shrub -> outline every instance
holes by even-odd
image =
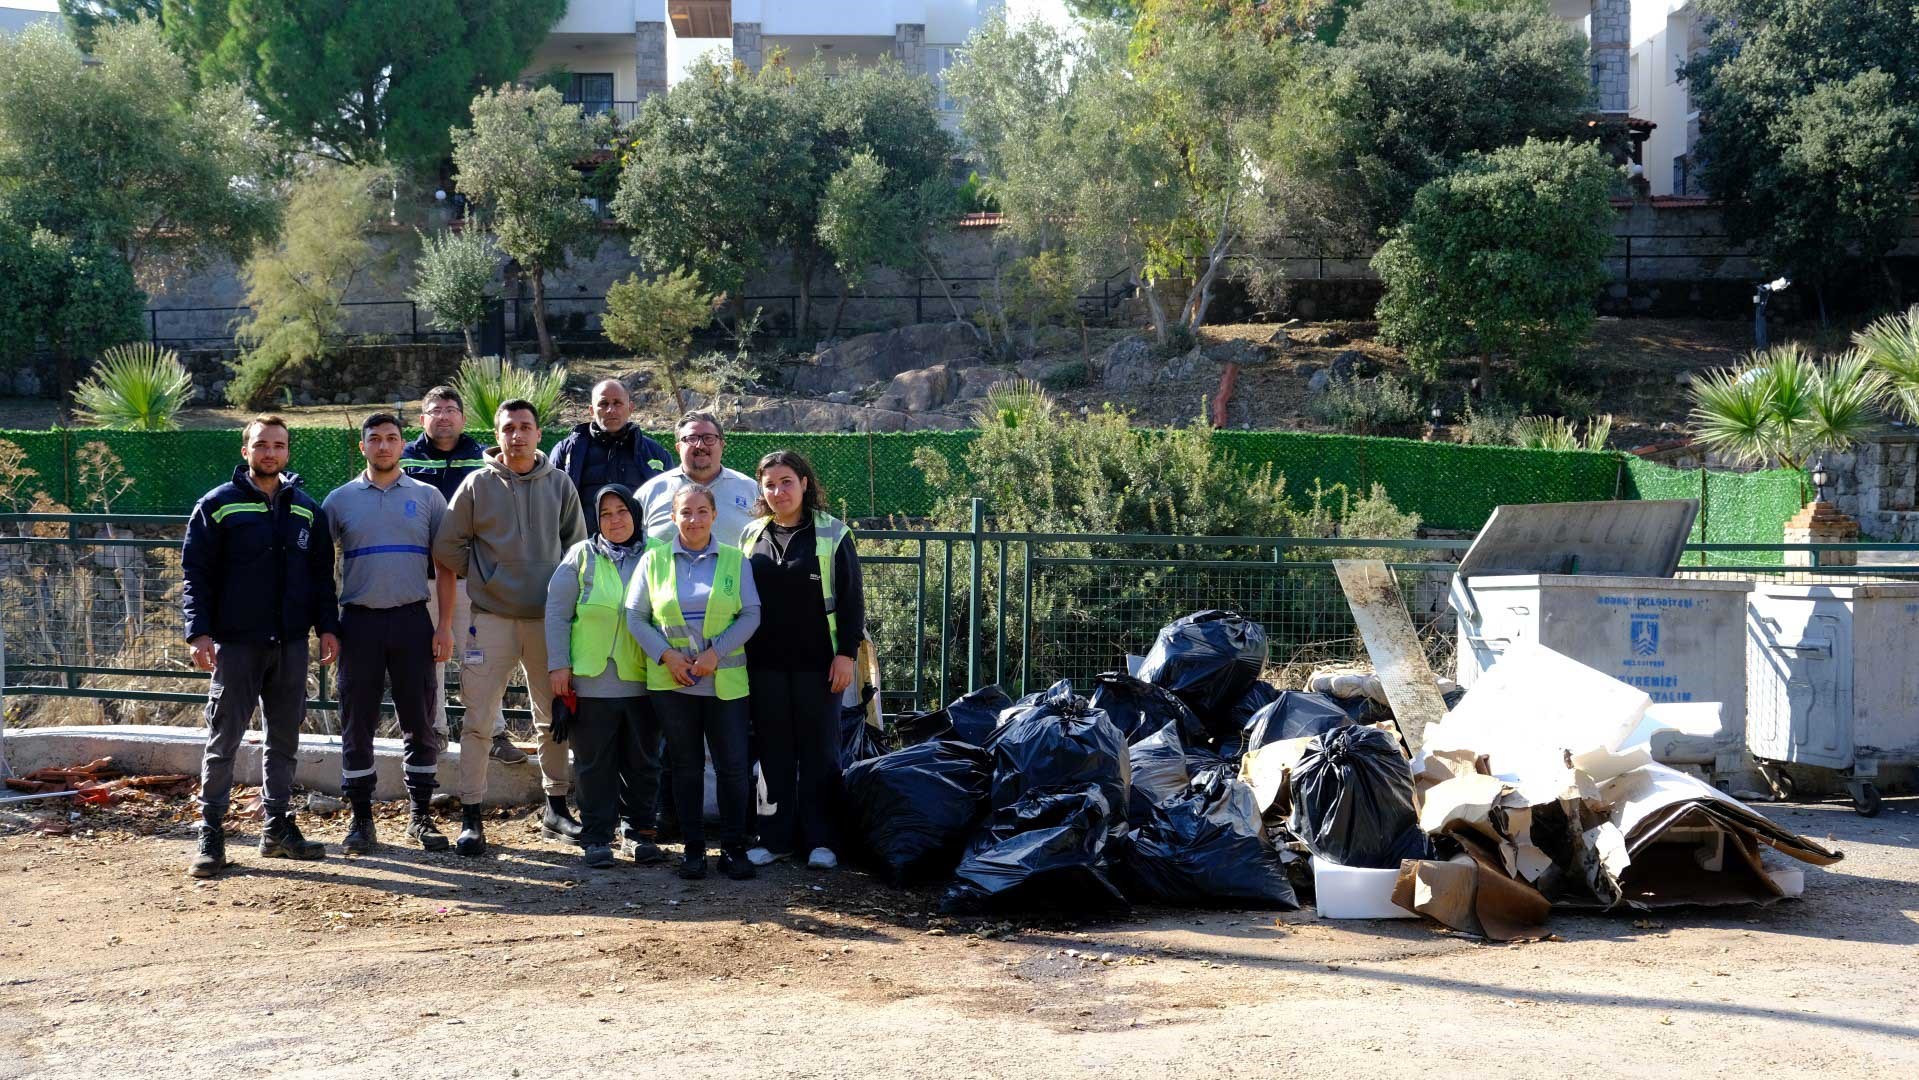
[[[346,293],[356,279],[387,259],[369,240],[368,229],[382,210],[374,189],[390,190],[393,176],[384,169],[327,167],[305,176],[295,186],[287,206],[285,230],[278,244],[253,256],[241,270],[250,313],[236,329],[236,339],[245,349],[226,394],[230,402],[246,408],[265,408],[297,369],[326,355],[328,341],[342,328]]]
[[[606,311],[602,321],[604,335],[613,343],[660,364],[677,399],[686,348],[694,332],[712,321],[719,297],[702,289],[697,276],[683,268],[650,280],[643,280],[635,273],[607,288]]]
[[[443,331],[462,331],[468,357],[477,356],[473,327],[484,319],[489,298],[488,290],[497,271],[498,251],[492,239],[474,224],[458,232],[446,231],[430,238],[422,236],[422,251],[416,267],[416,285],[408,296],[428,312],[430,325]]]
[[[497,408],[503,401],[524,399],[533,403],[543,424],[553,422],[563,403],[568,370],[562,365],[553,365],[543,374],[509,364],[498,357],[482,357],[464,361],[452,383],[464,402],[470,425],[490,429]]]
[[[1334,428],[1358,434],[1371,434],[1416,425],[1421,419],[1418,394],[1408,383],[1388,373],[1373,379],[1332,379],[1322,394],[1311,403],[1310,409],[1315,419]]]
[[[89,377],[76,388],[74,395],[79,419],[88,426],[151,431],[177,430],[177,414],[190,398],[193,390],[190,376],[172,349],[161,349],[148,341],[106,349],[102,362]]]

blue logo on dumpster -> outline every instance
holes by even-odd
[[[1657,655],[1659,643],[1659,624],[1656,616],[1634,616],[1630,624],[1630,638],[1633,654],[1642,658]]]

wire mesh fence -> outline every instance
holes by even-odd
[[[1452,567],[1469,540],[1104,536],[1001,533],[983,527],[979,531],[871,530],[860,535],[870,636],[881,660],[882,706],[895,716],[930,710],[972,688],[996,682],[1016,694],[1125,667],[1127,656],[1147,653],[1160,627],[1189,611],[1235,609],[1267,629],[1274,680],[1296,686],[1313,664],[1362,658],[1364,651],[1332,566],[1334,558],[1379,557],[1392,568],[1434,670],[1451,673],[1456,623],[1447,597]],[[209,677],[192,667],[181,614],[183,517],[17,514],[0,516],[0,627],[8,723],[19,726],[84,723],[199,724]],[[1700,545],[1715,549],[1712,569],[1682,569],[1681,576],[1753,579],[1798,585],[1919,580],[1919,565],[1717,565],[1754,552],[1779,559],[1783,549],[1751,545]],[[316,665],[310,673],[307,731],[338,733],[331,670]],[[513,687],[505,704],[508,732],[523,737],[532,733],[524,686]],[[1845,558],[1832,544],[1799,549],[1799,560]],[[458,665],[449,665],[449,712],[460,717]],[[1880,545],[1882,559],[1919,556],[1919,545]],[[1848,547],[1853,558],[1875,545]]]

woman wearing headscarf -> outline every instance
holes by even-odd
[[[712,536],[716,505],[711,488],[689,483],[672,494],[674,538],[648,548],[625,598],[628,625],[647,659],[647,684],[666,739],[666,748],[676,780],[673,790],[685,850],[677,873],[684,879],[699,879],[706,874],[703,777],[707,750],[711,752],[721,828],[719,871],[735,881],[755,876],[746,852],[752,796],[748,752],[748,677],[745,644],[761,623],[760,601],[751,571],[739,548]]]
[[[831,833],[832,803],[838,792],[841,696],[855,677],[857,652],[865,633],[862,577],[853,536],[845,524],[823,511],[824,496],[811,463],[799,452],[779,449],[763,457],[756,470],[761,496],[741,541],[762,597],[764,622],[779,632],[758,635],[748,643],[748,666],[754,691],[751,701],[754,738],[772,812],[759,816],[759,845],[747,853],[758,866],[806,852],[809,867],[828,870],[838,865]]]
[[[549,580],[545,613],[545,630],[551,687],[557,701],[569,703],[572,718],[561,734],[572,747],[585,863],[592,867],[612,866],[616,824],[625,818],[621,848],[638,863],[658,862],[664,857],[654,840],[654,814],[660,775],[658,723],[646,694],[646,660],[627,624],[623,606],[628,587],[638,573],[646,545],[639,508],[632,492],[620,484],[602,486],[592,506],[597,509],[597,533],[569,550]]]

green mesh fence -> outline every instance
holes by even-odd
[[[1689,538],[1690,543],[1752,543],[1775,544],[1782,542],[1784,523],[1804,505],[1803,477],[1796,471],[1782,469],[1751,473],[1718,472],[1704,469],[1678,470],[1630,457],[1626,460],[1626,497],[1641,499],[1699,499],[1702,508]],[[1775,552],[1704,552],[1687,556],[1689,565],[1768,565],[1781,563],[1782,553]]]
[[[1730,474],[1677,471],[1604,452],[1565,452],[1310,433],[1222,431],[1214,437],[1244,465],[1271,467],[1301,501],[1315,489],[1360,495],[1379,482],[1400,509],[1416,513],[1432,529],[1475,530],[1497,505],[1624,498],[1707,497],[1698,539],[1719,542],[1779,542],[1782,522],[1797,508],[1797,480],[1791,473]],[[0,433],[0,439],[20,448],[20,467],[36,474],[13,481],[11,499],[22,510],[39,490],[75,511],[184,514],[205,491],[228,478],[238,461],[239,432],[222,429],[157,433],[86,430]],[[725,456],[728,466],[750,473],[761,455],[779,446],[800,450],[814,462],[832,505],[854,519],[923,517],[932,511],[935,496],[913,464],[914,453],[927,447],[962,467],[973,432],[856,433],[841,434],[736,432],[729,435]],[[349,479],[362,467],[355,428],[296,428],[292,441],[292,467],[318,497]],[[132,485],[103,484],[87,465],[91,443],[105,444],[119,460]],[[554,431],[545,440],[549,448],[564,432]]]
[[[1241,463],[1270,466],[1286,478],[1288,492],[1303,500],[1317,484],[1324,489],[1342,488],[1354,496],[1364,495],[1375,482],[1384,486],[1397,509],[1418,514],[1426,526],[1443,529],[1476,530],[1499,504],[1608,500],[1621,496],[1620,455],[1608,452],[1533,450],[1388,438],[1290,432],[1221,432],[1215,434],[1216,443],[1230,450]]]

